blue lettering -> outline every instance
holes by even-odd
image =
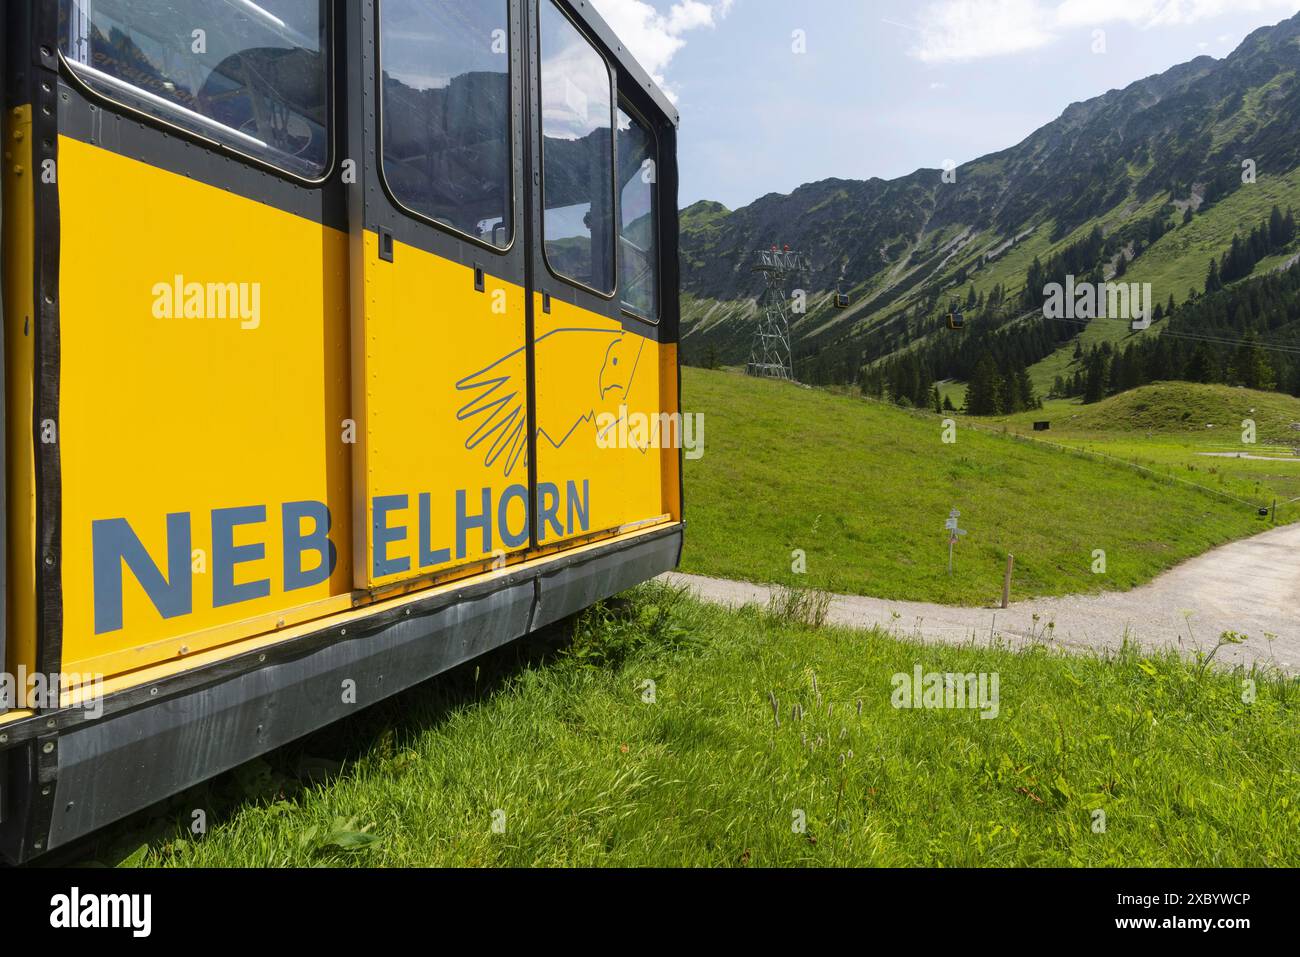
[[[213,608],[270,596],[270,580],[264,579],[237,585],[234,580],[235,564],[259,560],[265,558],[265,543],[237,546],[233,545],[233,531],[236,526],[265,522],[266,506],[259,505],[212,510],[213,561]]]
[[[193,613],[191,514],[175,512],[166,516],[167,540],[166,577],[124,517],[92,521],[93,598],[95,635],[124,628],[124,567],[129,570],[163,620]],[[506,487],[494,509],[493,488],[480,489],[475,510],[470,511],[468,490],[455,491],[456,527],[455,559],[464,561],[474,545],[475,555],[492,553],[494,526],[503,548],[514,550],[526,546],[535,527],[540,541],[588,532],[590,525],[590,481],[566,481],[563,490],[555,483],[539,482],[535,501],[525,484]],[[338,567],[339,550],[331,538],[332,516],[326,503],[307,499],[282,504],[283,591],[287,593],[327,583]],[[266,542],[235,545],[237,527],[266,523],[267,505],[214,509],[211,514],[212,546],[212,607],[218,608],[271,596],[270,577],[237,584],[236,566],[266,559]],[[372,505],[372,577],[380,579],[411,572],[412,559],[408,554],[389,557],[394,545],[408,540],[408,526],[400,521],[391,525],[390,513],[409,508],[408,495],[375,496]],[[433,494],[426,492],[418,495],[419,525],[417,559],[421,570],[448,564],[454,559],[450,547],[433,548]]]
[[[547,525],[553,526],[556,537],[563,536],[564,530],[557,516],[559,504],[559,490],[557,486],[551,483],[539,483],[538,488],[540,503],[539,542],[547,539]]]
[[[457,526],[457,559],[464,559],[467,554],[467,534],[471,528],[480,528],[482,533],[482,553],[489,553],[492,549],[491,524],[491,489],[486,488],[481,491],[481,512],[473,516],[466,515],[467,501],[466,493],[463,489],[456,492]]]
[[[404,495],[398,496],[376,496],[373,502],[372,517],[373,578],[380,578],[409,571],[410,565],[410,558],[405,556],[392,559],[388,559],[388,544],[403,541],[407,538],[406,526],[389,527],[387,523],[387,513],[392,510],[405,510],[408,506],[408,497]]]
[[[448,563],[451,559],[451,554],[449,548],[442,548],[435,550],[431,550],[431,494],[422,492],[419,497],[419,562],[421,569]]]
[[[337,565],[337,549],[328,536],[331,526],[331,517],[328,507],[323,503],[311,501],[285,503],[282,507],[282,535],[284,562],[283,579],[286,592],[316,585],[328,580]],[[305,551],[314,551],[321,557],[315,569],[305,570],[302,566],[302,556]],[[305,536],[301,530],[303,518],[312,518],[315,530]]]
[[[517,548],[525,544],[529,538],[529,514],[528,489],[521,485],[513,485],[507,489],[500,499],[498,506],[498,526],[500,536],[505,547],[510,548]],[[518,499],[522,505],[524,522],[521,532],[517,534],[511,532],[508,513],[510,504],[513,499]]]
[[[190,517],[188,513],[171,513],[166,516],[167,538],[168,576],[166,580],[126,520],[121,518],[92,521],[92,546],[94,629],[97,635],[123,628],[123,562],[129,567],[157,611],[165,620],[192,612],[191,539]]]
[[[568,514],[567,531],[571,536],[575,531],[575,514],[578,520],[578,531],[587,532],[589,525],[589,481],[584,479],[582,483],[582,493],[580,503],[578,496],[576,484],[571,480],[566,483],[568,500]]]

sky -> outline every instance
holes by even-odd
[[[789,192],[803,183],[829,178],[894,178],[921,168],[942,168],[949,159],[959,164],[1012,146],[1061,114],[1066,107],[1203,55],[1224,58],[1252,31],[1300,12],[1300,0],[717,0],[591,0],[642,64],[665,88],[680,108],[681,207],[701,199],[718,200],[734,210],[769,192]]]

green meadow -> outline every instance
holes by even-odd
[[[1287,464],[1190,456],[1168,450],[1186,437],[1175,430],[1148,438],[1137,420],[1108,433],[1104,410],[1092,413],[1069,444],[1053,424],[1052,444],[1030,441],[1032,419],[1067,412],[1053,409],[1002,422],[956,416],[955,442],[945,443],[942,417],[869,400],[727,373],[685,369],[683,405],[708,416],[705,456],[686,465],[688,535],[682,570],[698,574],[762,582],[796,582],[813,588],[879,597],[958,604],[987,604],[999,596],[1008,552],[1016,556],[1012,599],[1133,588],[1185,559],[1267,527],[1254,508],[1291,487]],[[1216,415],[1224,424],[1216,440],[1240,437],[1240,418],[1211,392],[1192,415]],[[1282,440],[1290,411],[1280,407],[1261,418],[1261,443]],[[968,534],[958,543],[951,577],[944,522],[955,507]],[[1300,403],[1292,399],[1228,390],[1248,402]],[[1100,548],[1107,553],[1108,575],[1092,575],[1092,552]],[[1109,459],[1078,451],[1108,441]],[[1279,522],[1295,517],[1294,505],[1279,509]],[[802,554],[807,574],[792,574]]]
[[[1300,496],[1300,400],[1290,396],[1225,386],[1170,382],[1138,388],[1087,407],[1076,400],[1051,400],[1042,409],[992,421],[991,427],[1146,467],[1175,482],[1195,484],[1250,503],[1271,507],[1274,500],[1280,502],[1279,515],[1290,521],[1298,515],[1293,501]],[[1037,419],[1051,422],[1050,431],[1034,434],[1032,426]]]

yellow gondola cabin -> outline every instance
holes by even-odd
[[[602,441],[600,422],[679,414],[676,110],[582,0],[172,0],[14,0],[4,9],[6,110],[3,191],[6,464],[5,673],[12,676],[0,712],[0,856],[24,861],[677,565],[683,537],[679,449]]]

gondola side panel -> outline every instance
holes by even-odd
[[[60,444],[63,457],[63,588],[66,601],[63,669],[109,675],[169,660],[350,606],[349,504],[347,254],[347,235],[318,223],[69,137],[60,138],[60,194],[62,210],[62,374]]]

